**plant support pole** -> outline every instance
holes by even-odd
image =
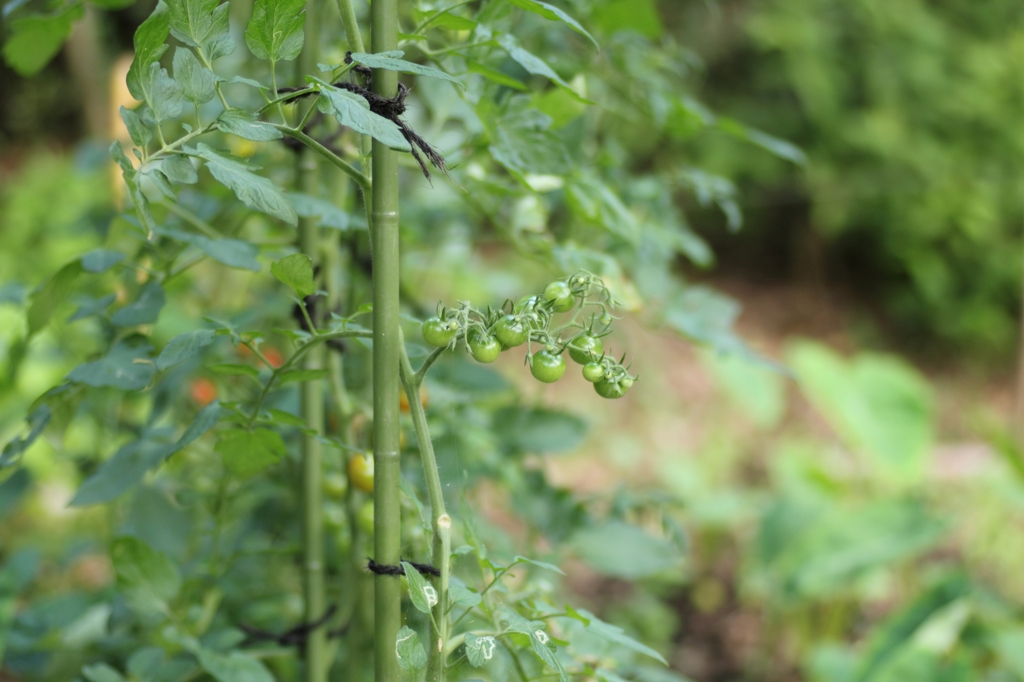
[[[303,576],[305,611],[304,619],[308,623],[320,620],[326,609],[324,578],[324,544],[322,486],[322,444],[312,436],[302,436],[302,453],[303,555]],[[325,628],[321,627],[311,631],[305,646],[305,682],[327,682],[328,668]],[[306,5],[305,44],[298,61],[299,77],[314,72],[319,58],[319,2],[309,0]],[[324,405],[322,380],[303,382],[300,395],[301,417],[308,427],[318,434],[324,431]],[[317,153],[304,146],[298,156],[297,183],[300,193],[314,196],[318,195]],[[314,218],[300,218],[298,226],[300,250],[312,259],[315,267],[321,259],[319,221]],[[301,367],[310,371],[324,367],[325,346],[321,344],[307,353]],[[319,315],[313,314],[313,324],[317,325]]]
[[[376,563],[396,566],[400,560],[400,520],[399,481],[400,477],[399,368],[400,350],[399,321],[399,198],[397,154],[376,140],[372,144],[372,184],[371,225],[373,304],[373,383],[375,483],[374,488],[374,552]],[[375,626],[374,658],[376,682],[399,682],[401,673],[396,654],[396,638],[401,625],[401,582],[392,576],[376,575],[374,592]],[[378,53],[397,49],[397,0],[374,0],[371,7],[371,48]],[[374,92],[386,98],[397,95],[397,75],[394,71],[374,70],[372,78]]]

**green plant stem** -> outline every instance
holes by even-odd
[[[365,52],[364,44],[352,2],[352,0],[337,0],[337,3],[342,22],[350,47],[354,48],[354,52]],[[365,135],[360,135],[361,148],[364,161],[369,159],[371,152],[371,141],[369,137]]]
[[[366,196],[371,190],[371,180],[353,166],[342,159],[315,140],[301,131],[286,125],[272,123],[268,123],[284,133],[300,141],[308,147],[322,156],[351,177],[360,187]]]
[[[451,519],[446,513],[441,482],[423,405],[419,397],[422,375],[413,370],[404,346],[403,337],[401,352],[401,377],[410,407],[410,412],[416,434],[426,481],[431,512],[433,534],[432,553],[432,564],[440,569],[441,575],[438,581],[438,601],[434,608],[431,623],[431,636],[428,642],[428,661],[427,682],[443,682],[445,675],[445,643],[447,639],[449,568],[451,529]],[[430,367],[425,360],[424,367]]]
[[[399,332],[399,195],[397,154],[376,140],[372,144],[372,171],[373,185],[370,228],[372,256],[373,312],[373,391],[375,484],[374,489],[374,553],[377,563],[392,565],[399,564],[401,546],[399,380],[401,342]],[[401,675],[394,646],[401,626],[401,582],[392,576],[376,575],[374,580],[375,682],[399,682]],[[394,50],[397,46],[398,18],[397,0],[375,0],[371,7],[371,48],[376,53]],[[374,92],[387,98],[397,94],[397,73],[375,68],[372,79]]]
[[[301,441],[301,480],[303,515],[303,580],[306,622],[312,622],[321,618],[326,610],[324,553],[323,488],[323,450],[321,441],[314,436],[304,435]],[[320,627],[310,632],[304,648],[305,682],[327,682],[329,666],[326,647],[326,628]],[[300,394],[300,415],[307,426],[319,435],[325,428],[323,383],[318,380],[302,382]],[[312,71],[319,59],[320,3],[310,0],[306,4],[305,30],[307,38],[297,64],[299,76]],[[312,196],[317,196],[319,179],[316,150],[307,147],[298,155],[296,172],[298,192]],[[298,221],[299,249],[311,258],[315,266],[321,259],[319,222],[317,218],[302,217]],[[325,366],[324,345],[320,344],[305,354],[302,364],[303,370],[319,370]],[[316,334],[318,320],[312,320],[303,304],[302,311],[311,333]],[[278,95],[273,61],[271,67],[274,97]],[[279,111],[284,121],[283,106],[279,104]]]

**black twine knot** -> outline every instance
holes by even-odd
[[[377,563],[372,558],[368,558],[368,562],[367,566],[368,570],[377,575],[381,575],[398,576],[405,575],[404,567],[400,565],[390,565]],[[440,577],[441,571],[432,565],[402,560],[414,567],[420,573]]]
[[[332,604],[321,617],[313,621],[301,623],[281,633],[276,633],[244,624],[238,624],[238,628],[246,634],[246,639],[241,643],[244,645],[262,642],[273,642],[285,647],[294,646],[304,650],[309,637],[315,630],[325,625],[337,610],[337,606]],[[348,629],[347,625],[340,628],[328,631],[327,636],[333,638],[343,636]]]

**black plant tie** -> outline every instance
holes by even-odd
[[[367,567],[369,571],[377,575],[383,575],[398,576],[405,575],[404,568],[400,565],[395,565],[379,564],[369,557]],[[427,574],[440,577],[441,573],[439,569],[431,565],[408,561],[405,561],[417,570],[420,574]]]
[[[331,605],[320,618],[314,621],[300,624],[280,634],[243,624],[238,624],[239,629],[246,633],[246,638],[242,643],[243,645],[261,642],[273,642],[285,647],[295,646],[303,651],[311,633],[326,624],[329,619],[333,616],[337,609],[336,605]],[[344,634],[348,626],[327,632],[328,637],[338,637]]]
[[[391,99],[372,92],[372,70],[362,64],[355,64],[352,70],[364,78],[366,86],[344,81],[337,81],[333,86],[359,95],[365,99],[369,105],[370,111],[394,123],[410,145],[410,152],[419,165],[424,176],[429,181],[431,176],[427,165],[421,156],[420,151],[429,160],[432,165],[447,176],[448,172],[444,158],[436,149],[420,136],[400,117],[406,110],[405,99],[409,91],[408,87],[399,82],[397,95]],[[301,88],[279,88],[278,93],[283,94],[299,92]],[[314,93],[304,93],[286,100],[290,101],[306,97]],[[352,64],[351,52],[346,52],[345,64]],[[295,146],[291,138],[286,138],[285,145]],[[335,151],[328,142],[327,148]],[[312,128],[312,123],[306,127]]]

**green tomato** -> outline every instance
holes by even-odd
[[[332,472],[325,475],[324,480],[324,491],[328,497],[338,499],[343,498],[347,490],[348,482],[345,476],[338,472]]]
[[[421,332],[424,340],[429,344],[436,347],[441,348],[448,346],[458,331],[458,323],[454,320],[443,321],[439,318],[434,316],[424,321]]]
[[[512,315],[507,315],[496,323],[494,334],[505,349],[521,345],[526,342],[530,333],[528,328],[518,316]]]
[[[531,373],[538,380],[544,383],[554,383],[563,376],[566,370],[566,364],[564,358],[560,355],[556,355],[551,353],[546,350],[542,350],[531,357],[530,361]]]
[[[610,381],[606,379],[602,379],[594,384],[595,391],[602,397],[609,399],[616,399],[620,398],[625,394],[625,390],[621,386],[620,382]]]
[[[569,352],[572,359],[579,364],[586,364],[590,362],[595,358],[599,358],[603,353],[603,345],[600,339],[591,335],[587,332],[569,342]]]
[[[605,372],[603,365],[597,362],[587,362],[583,368],[583,375],[586,380],[592,383],[597,382],[604,378]]]
[[[627,376],[619,380],[619,385],[624,394],[633,385],[634,379],[628,376]]]
[[[545,300],[552,302],[552,309],[556,312],[566,312],[572,309],[575,305],[576,301],[568,284],[562,281],[556,281],[551,283],[545,288],[543,296]]]
[[[491,363],[495,361],[503,350],[501,342],[494,335],[480,333],[479,331],[471,331],[469,335],[468,343],[470,351],[474,359],[482,363]]]
[[[357,523],[360,530],[364,535],[372,537],[374,534],[374,504],[372,500],[368,500],[362,505],[357,514]]]
[[[530,312],[534,310],[539,303],[541,303],[541,298],[537,296],[526,296],[521,298],[515,307],[515,312]]]

